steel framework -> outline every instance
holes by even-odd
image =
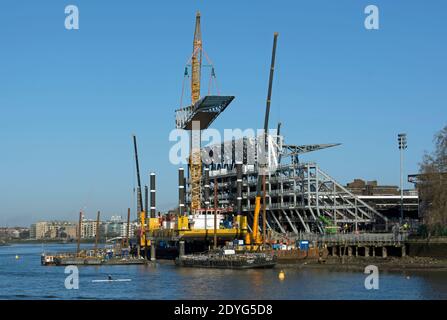
[[[322,170],[314,163],[295,163],[280,166],[276,172],[268,178],[267,189],[267,203],[266,207],[269,217],[268,225],[270,229],[284,233],[290,231],[298,235],[299,231],[324,233],[325,225],[320,217],[324,217],[326,221],[331,221],[333,226],[338,227],[348,225],[354,230],[362,229],[371,224],[377,227],[381,225],[387,229],[387,218],[382,215],[344,187]],[[254,195],[251,175],[256,175],[255,171],[247,175],[246,185],[246,191],[243,195],[244,203],[243,210],[251,216],[253,208],[252,199]]]
[[[267,229],[273,232],[298,234],[311,232],[323,234],[327,231],[328,223],[334,228],[342,229],[347,226],[350,231],[380,229],[388,229],[388,219],[335,180],[315,163],[300,163],[298,154],[335,146],[335,144],[300,146],[283,145],[279,143],[278,156],[283,161],[278,166],[266,179],[266,208],[267,216],[266,223]],[[217,148],[222,150],[220,157],[222,163],[209,165],[211,178],[217,178],[217,196],[220,207],[237,206],[237,188],[236,169],[233,162],[240,157],[236,155],[227,155],[234,152],[237,141],[230,141],[215,147],[204,148],[204,152]],[[242,212],[248,216],[249,220],[253,219],[254,204],[256,193],[256,187],[259,164],[244,163],[247,157],[243,155]],[[244,153],[250,150],[249,143],[244,149]],[[284,138],[279,136],[278,142]]]

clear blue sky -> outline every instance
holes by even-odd
[[[158,208],[163,209],[174,207],[177,201],[176,167],[168,162],[169,132],[174,126],[174,111],[179,105],[184,66],[191,52],[195,12],[201,10],[204,48],[215,64],[221,92],[237,97],[215,124],[216,128],[262,128],[273,32],[279,31],[276,80],[274,84],[271,117],[272,128],[281,120],[287,143],[298,144],[341,142],[343,146],[311,154],[301,159],[318,161],[323,169],[344,184],[356,177],[397,185],[399,181],[399,158],[396,135],[401,131],[408,133],[409,148],[406,154],[406,173],[414,173],[425,150],[431,150],[433,134],[447,123],[447,72],[446,21],[447,3],[443,1],[362,1],[234,1],[93,1],[89,0],[51,1],[1,0],[0,8],[0,225],[27,225],[40,219],[76,219],[79,208],[85,208],[88,217],[93,218],[97,209],[106,215],[125,214],[127,206],[134,208],[133,188],[135,181],[131,138],[132,132],[138,135],[142,172],[156,171],[158,175]],[[69,4],[77,4],[80,11],[80,30],[70,32],[64,28],[64,7]],[[380,30],[370,32],[364,28],[364,8],[369,4],[377,4],[380,10]]]

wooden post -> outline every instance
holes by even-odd
[[[126,239],[126,247],[129,247],[129,238],[130,222],[130,208],[128,208],[127,222]]]
[[[145,211],[144,209],[145,215],[145,223],[149,225],[148,220],[148,209],[149,199],[148,201],[149,195],[148,190],[148,186],[145,186]],[[142,232],[144,236],[144,257],[147,259],[149,255],[148,255],[147,236],[147,230],[146,226],[142,226]]]
[[[96,226],[95,243],[95,256],[97,256],[98,245],[99,235],[99,225],[100,215],[100,211],[98,211],[97,214]]]
[[[214,249],[217,249],[217,235],[216,231],[217,225],[217,188],[217,177],[215,177],[214,180]]]
[[[157,241],[153,240],[151,242],[150,250],[151,254],[150,255],[150,259],[151,261],[155,261],[156,259],[156,242]]]
[[[78,232],[77,247],[77,256],[81,255],[80,254],[80,244],[82,223],[82,210],[79,214]]]

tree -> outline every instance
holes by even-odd
[[[421,200],[421,211],[423,214],[423,220],[426,225],[429,235],[447,235],[447,125],[442,130],[437,133],[434,138],[435,150],[431,153],[426,153],[420,166],[420,173],[418,186]]]

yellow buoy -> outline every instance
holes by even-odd
[[[280,270],[282,271],[280,271],[278,276],[279,280],[284,280],[285,279],[285,275],[284,271]]]
[[[19,259],[19,255],[17,255],[15,257],[17,261]]]

